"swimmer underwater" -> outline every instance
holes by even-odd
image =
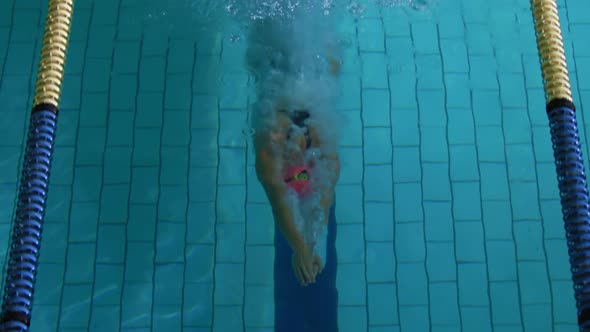
[[[293,252],[292,267],[297,280],[304,286],[314,282],[326,263],[325,244],[329,214],[334,198],[334,188],[340,174],[340,163],[335,135],[330,128],[337,126],[330,118],[331,114],[329,98],[332,82],[340,71],[336,53],[316,29],[305,32],[309,22],[306,18],[285,23],[270,19],[263,19],[251,26],[247,59],[247,63],[257,80],[257,100],[253,109],[253,126],[255,130],[253,141],[256,160],[255,165],[257,177],[263,187],[271,205],[275,224],[287,241]]]

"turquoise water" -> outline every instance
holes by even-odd
[[[336,190],[338,318],[340,331],[577,331],[575,308],[531,14],[528,2],[471,0],[439,1],[433,3],[378,5],[371,1],[352,4],[338,27],[345,47],[338,106],[348,120],[340,146],[343,172]],[[218,3],[181,1],[79,0],[76,5],[64,85],[31,331],[274,331],[273,230],[270,207],[254,173],[247,118],[252,79],[244,67],[245,32]],[[0,104],[4,106],[0,126],[0,243],[0,256],[5,261],[37,61],[45,14],[45,1],[0,1]],[[558,1],[584,153],[588,155],[584,116],[589,93],[590,49],[585,39],[590,27],[583,0]]]

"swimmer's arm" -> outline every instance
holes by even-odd
[[[272,209],[274,218],[276,225],[283,234],[294,252],[299,252],[305,249],[306,245],[304,239],[295,226],[293,214],[286,199],[287,191],[287,187],[280,181],[280,177],[277,177],[275,173],[275,161],[267,150],[263,149],[257,153],[256,160],[256,170],[258,178],[262,185],[270,202]]]
[[[331,206],[333,202],[334,192],[335,185],[339,178],[340,174],[340,162],[339,157],[337,153],[322,155],[321,159],[327,159],[329,162],[328,167],[332,174],[331,175],[329,184],[322,192],[322,196],[320,200],[320,205],[324,210],[325,219],[325,223],[327,223],[329,219],[329,211]]]

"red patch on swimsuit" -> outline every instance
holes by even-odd
[[[285,181],[286,185],[296,191],[300,196],[310,192],[309,175],[307,167],[303,166],[295,166],[297,167],[292,167],[288,169],[286,173]]]

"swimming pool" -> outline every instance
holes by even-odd
[[[350,13],[339,26],[345,48],[338,107],[348,119],[341,142],[342,173],[336,192],[337,253],[338,323],[341,331],[577,331],[576,314],[533,27],[529,4],[506,0],[490,3],[479,0],[429,3],[426,8],[403,3],[388,7],[369,2],[346,6]],[[187,1],[154,2],[77,0],[57,135],[31,331],[272,331],[276,314],[274,298],[274,237],[270,208],[253,170],[254,160],[247,134],[250,78],[242,63],[246,46],[244,31],[227,14],[204,29],[196,21],[214,14],[216,6],[196,6]],[[0,168],[0,256],[5,258],[32,92],[46,2],[22,3],[10,0],[0,3],[0,103],[4,104]],[[586,156],[584,108],[590,85],[584,78],[590,52],[582,40],[589,27],[582,0],[560,2],[561,18],[584,152]]]

